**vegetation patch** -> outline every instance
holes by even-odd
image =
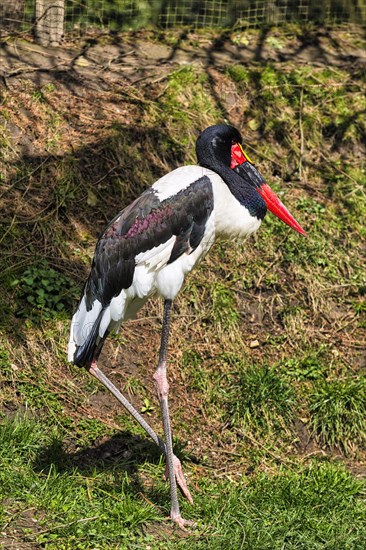
[[[366,385],[364,379],[341,379],[327,381],[323,380],[316,383],[310,398],[310,410],[313,428],[317,436],[323,444],[340,448],[346,452],[354,452],[358,447],[364,448],[366,441],[366,419],[364,414],[366,406]]]
[[[31,266],[25,270],[19,279],[15,279],[11,282],[11,286],[17,288],[17,295],[23,304],[14,314],[24,316],[32,316],[35,312],[41,314],[46,318],[65,311],[70,314],[74,304],[79,294],[79,291],[73,280],[59,273],[49,266],[48,262],[42,260],[39,264]]]
[[[274,369],[267,366],[252,365],[248,367],[243,366],[239,367],[237,382],[230,385],[235,390],[228,395],[230,418],[241,426],[244,433],[248,431],[253,438],[261,438],[268,435],[274,438],[279,431],[290,433],[294,422],[296,406],[296,395],[292,387],[276,373]]]
[[[15,539],[21,544],[40,544],[48,547],[81,548],[94,545],[107,548],[114,544],[136,548],[153,543],[155,547],[222,548],[222,543],[251,548],[280,548],[284,541],[289,548],[295,548],[299,545],[309,548],[323,548],[325,540],[329,547],[345,549],[361,548],[366,533],[363,518],[365,511],[363,484],[355,479],[340,463],[314,460],[308,465],[272,475],[268,473],[258,473],[249,480],[233,483],[229,480],[203,478],[199,481],[200,491],[197,495],[195,510],[186,507],[185,513],[193,516],[198,522],[198,529],[188,538],[181,539],[178,533],[170,530],[161,518],[161,512],[167,512],[166,503],[167,492],[158,476],[153,475],[148,463],[142,463],[137,471],[128,471],[129,460],[123,459],[113,463],[108,458],[95,463],[94,467],[78,461],[76,454],[64,452],[65,442],[57,429],[49,430],[39,421],[26,417],[4,422],[0,427],[0,495],[6,504],[2,509],[3,519],[7,527],[7,535],[1,542],[8,544]],[[141,479],[150,479],[147,497],[139,492]],[[45,448],[59,450],[53,455],[43,453]],[[152,527],[146,530],[141,527],[147,524]],[[156,535],[151,534],[153,524]],[[51,463],[44,461],[52,457]],[[201,523],[204,516],[206,525]]]

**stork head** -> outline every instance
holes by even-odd
[[[300,225],[290,213],[263,178],[248,155],[244,151],[242,145],[242,138],[238,130],[232,126],[224,124],[220,124],[209,127],[201,133],[197,140],[196,147],[196,152],[199,164],[215,171],[220,174],[219,166],[229,168],[239,175],[242,181],[254,188],[264,201],[267,208],[269,210],[285,223],[302,235],[306,236],[306,233]]]

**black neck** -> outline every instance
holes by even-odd
[[[250,183],[233,170],[223,162],[218,159],[213,150],[211,150],[211,154],[209,154],[203,163],[201,160],[200,164],[208,168],[218,174],[226,184],[232,194],[238,201],[242,205],[248,210],[250,214],[262,220],[266,214],[267,208],[264,200],[255,188],[256,181]]]

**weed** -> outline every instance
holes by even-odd
[[[71,312],[79,293],[78,289],[71,279],[61,274],[50,267],[47,261],[43,260],[38,263],[27,268],[19,278],[12,281],[11,286],[16,288],[18,298],[25,304],[17,310],[17,315],[25,316],[30,314],[36,315],[40,314],[47,319],[64,311]]]
[[[366,300],[360,299],[359,301],[355,301],[353,304],[354,311],[358,314],[365,314],[366,312]]]
[[[310,396],[310,403],[311,423],[315,434],[322,444],[340,449],[347,453],[354,453],[358,446],[362,447],[366,441],[366,420],[365,416],[366,404],[366,384],[364,379],[356,380],[341,380],[319,381],[314,384],[314,388]]]
[[[313,380],[324,379],[329,371],[329,363],[326,357],[326,348],[322,346],[317,350],[312,350],[299,358],[294,357],[287,360],[283,363],[283,367],[287,376],[300,380]]]
[[[143,405],[141,408],[141,413],[144,414],[144,413],[148,415],[149,416],[151,416],[151,413],[154,411],[155,407],[151,404],[149,399],[146,396],[143,401]]]
[[[270,433],[289,432],[294,421],[297,402],[295,393],[291,386],[281,377],[277,373],[274,368],[270,368],[265,365],[260,367],[254,366],[241,366],[237,374],[238,380],[229,395],[230,405],[229,403],[230,418],[245,430],[257,437]]]
[[[228,74],[232,80],[233,80],[238,83],[245,82],[249,81],[248,80],[249,76],[248,70],[242,65],[237,64],[230,66],[227,70]]]

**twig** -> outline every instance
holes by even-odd
[[[156,508],[157,508],[157,505],[155,504],[150,500],[141,492],[139,492],[138,495],[142,497],[148,504]]]
[[[136,52],[136,50],[134,49],[129,51],[124,53],[125,54],[120,54],[116,56],[109,59],[108,62],[103,65],[97,72],[103,71],[104,70],[108,70],[110,69],[110,65],[115,61],[116,61],[121,58],[126,57]]]
[[[337,333],[344,330],[346,328],[350,325],[356,320],[357,320],[357,316],[353,316],[350,320],[341,326],[336,329],[335,332]]]
[[[51,72],[58,68],[63,66],[67,66],[68,65],[67,61],[62,63],[58,63],[51,67],[46,68],[44,67],[30,67],[20,68],[13,71],[7,74],[2,75],[2,77],[6,79],[12,77],[17,76],[24,73],[35,72],[47,72],[45,73]]]
[[[304,149],[304,137],[302,120],[303,100],[303,94],[304,90],[302,86],[300,94],[299,119],[300,139],[300,147],[299,168],[299,178],[301,181],[302,177],[302,164]]]
[[[15,223],[16,217],[17,217],[17,213],[15,213],[7,229],[2,236],[0,240],[0,245],[4,240],[5,238],[12,229]]]
[[[314,456],[320,455],[325,456],[327,456],[327,453],[323,450],[317,450],[312,452],[311,452],[303,456],[302,459],[305,460]]]

